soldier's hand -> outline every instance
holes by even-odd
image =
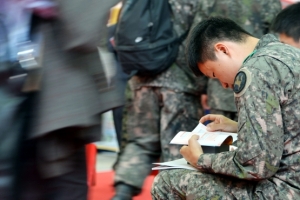
[[[180,150],[180,152],[187,161],[188,162],[195,167],[197,167],[197,163],[200,155],[204,153],[203,152],[201,145],[198,142],[199,137],[198,135],[194,135],[189,139],[188,144],[188,146],[183,146]]]
[[[226,116],[220,115],[209,114],[204,116],[200,119],[201,124],[208,120],[213,121],[207,125],[207,131],[217,131],[232,132],[237,133],[238,123],[230,119],[225,117]]]

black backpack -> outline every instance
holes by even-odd
[[[188,32],[184,33],[182,36],[178,37],[173,27],[171,6],[169,4],[168,0],[124,0],[123,5],[116,28],[116,31],[114,36],[115,40],[115,48],[117,52],[119,60],[125,73],[129,74],[131,76],[136,74],[139,75],[153,76],[162,72],[171,66],[175,62],[178,52],[179,46],[186,37]]]

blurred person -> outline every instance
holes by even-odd
[[[27,122],[22,125],[22,132],[18,138],[21,142],[11,143],[15,148],[19,147],[15,165],[17,169],[14,173],[13,199],[56,199],[87,199],[87,183],[85,145],[100,139],[101,133],[100,125],[101,113],[124,104],[124,98],[115,90],[113,77],[108,77],[105,71],[103,61],[99,46],[106,48],[106,24],[108,17],[109,8],[119,1],[100,1],[86,2],[81,0],[63,1],[17,1],[1,0],[1,14],[8,28],[9,41],[24,42],[23,38],[18,37],[18,33],[22,32],[19,25],[26,26],[20,17],[22,23],[18,24],[17,13],[12,8],[25,13],[33,13],[31,21],[40,36],[40,57],[41,74],[35,74],[32,79],[39,80],[34,90],[27,90],[31,97],[25,108],[31,108],[22,115]],[[11,51],[11,55],[15,55],[16,51]],[[79,8],[82,14],[78,15]],[[1,180],[2,173],[0,173],[0,186]],[[10,124],[17,125],[18,122]],[[1,109],[1,114],[5,110]],[[17,135],[19,130],[15,130]]]
[[[122,153],[125,146],[127,142],[127,135],[128,137],[126,126],[127,119],[129,108],[132,104],[131,94],[130,89],[128,83],[130,76],[124,72],[120,64],[117,53],[115,49],[115,45],[114,36],[116,31],[117,23],[119,18],[119,14],[123,5],[122,2],[119,2],[110,9],[110,13],[108,23],[107,25],[108,29],[108,39],[107,43],[109,51],[113,53],[115,57],[116,64],[118,76],[120,80],[121,84],[119,84],[120,90],[124,97],[125,101],[124,105],[116,108],[112,108],[114,122],[117,138],[119,148],[117,153],[117,157],[112,167],[114,170],[119,160],[120,154]]]
[[[201,22],[191,31],[187,49],[188,62],[191,69],[199,76],[203,75],[219,79],[223,86],[233,89],[238,110],[238,123],[221,115],[207,115],[201,118],[200,123],[211,119],[212,123],[208,125],[207,130],[212,131],[219,130],[238,133],[237,150],[213,154],[203,153],[202,149],[197,140],[198,136],[192,136],[189,140],[189,145],[182,147],[180,151],[185,159],[199,171],[194,171],[182,169],[161,171],[155,179],[152,188],[152,199],[296,199],[300,199],[299,152],[299,109],[300,81],[298,77],[300,73],[300,50],[279,42],[274,35],[268,34],[259,39],[254,37],[231,20],[224,18],[211,18]]]
[[[26,3],[20,1],[16,2],[12,1],[1,0],[0,3],[0,97],[0,119],[1,123],[0,130],[0,199],[12,199],[15,191],[16,187],[17,165],[20,149],[26,130],[26,126],[30,121],[27,116],[31,109],[32,98],[34,94],[30,89],[28,84],[25,84],[25,80],[32,78],[32,73],[25,70],[21,66],[17,61],[17,46],[18,40],[23,40],[26,38],[30,28],[27,24],[30,24],[30,14],[24,11],[23,7]],[[30,90],[27,93],[23,92],[24,89]]]
[[[282,43],[288,44],[297,48],[300,48],[300,20],[299,22],[300,16],[300,2],[295,4],[290,5],[281,11],[276,17],[273,22],[272,26],[272,30],[277,33],[279,34],[279,38]]]
[[[198,12],[199,17],[204,20],[212,16],[216,16],[225,17],[233,20],[247,31],[254,36],[259,38],[265,34],[269,32],[269,26],[276,15],[280,12],[281,8],[280,0],[243,1],[233,0],[202,0],[200,4],[201,6],[201,12]],[[234,101],[234,96],[232,90],[223,88],[219,81],[214,78],[209,78],[207,85],[207,94],[201,95],[202,107],[209,111],[209,113],[214,114],[220,114],[225,116],[231,119],[236,121],[238,117],[237,114],[237,110]]]
[[[182,157],[179,152],[180,146],[168,144],[176,133],[182,130],[193,130],[198,123],[197,118],[201,117],[200,95],[205,86],[202,79],[197,79],[188,68],[187,70],[184,53],[184,42],[180,47],[179,53],[176,62],[165,71],[155,76],[145,76],[137,75],[132,77],[129,82],[132,94],[133,104],[128,113],[126,124],[128,137],[128,142],[121,155],[115,169],[115,179],[114,177],[115,193],[114,200],[121,199],[123,200],[130,199],[141,192],[144,181],[151,171],[152,163],[158,160],[167,161]],[[174,15],[174,28],[177,34],[181,35],[188,30],[193,22],[195,13],[199,1],[195,0],[169,0]]]
[[[120,80],[118,85],[120,93],[122,94],[125,100],[123,101],[128,104],[128,101],[125,94],[126,89],[129,78],[129,75],[124,72],[121,67],[120,62],[119,64],[117,53],[114,47],[114,35],[118,19],[119,13],[122,7],[122,2],[120,2],[114,6],[110,9],[110,14],[107,26],[108,28],[108,40],[107,42],[108,46],[108,50],[114,54],[114,58],[116,62],[116,70],[118,79]],[[128,106],[126,105],[111,109],[113,113],[113,117],[119,148],[119,152],[121,151],[122,147],[122,140],[124,132],[124,130],[122,127],[126,120],[126,107],[125,107],[125,111],[123,106]],[[123,112],[125,112],[125,119],[123,124],[123,122]]]

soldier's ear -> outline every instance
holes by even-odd
[[[229,54],[229,50],[227,46],[225,44],[221,43],[216,43],[214,47],[216,52],[222,53],[228,55]]]
[[[229,55],[229,57],[231,56],[230,53],[228,46],[227,46],[223,43],[216,43],[214,47],[215,52],[217,57],[221,59],[224,58],[228,58]]]

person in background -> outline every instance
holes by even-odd
[[[120,93],[122,94],[125,100],[124,106],[122,106],[112,109],[115,128],[116,130],[117,137],[119,148],[119,153],[121,152],[123,148],[123,144],[122,144],[126,138],[126,128],[124,131],[123,125],[126,124],[127,114],[127,108],[130,104],[130,99],[128,99],[126,94],[128,86],[129,75],[124,72],[118,60],[118,56],[116,50],[115,51],[114,34],[115,34],[117,21],[118,21],[119,13],[122,7],[122,2],[120,2],[114,6],[110,9],[110,15],[107,26],[108,28],[108,50],[114,54],[114,56],[116,63],[116,69],[117,77],[119,80],[119,84],[117,85],[119,88]]]
[[[38,89],[33,92],[32,101],[25,106],[30,107],[30,112],[25,112],[24,119],[30,119],[30,123],[24,124],[20,146],[16,142],[14,147],[19,148],[16,164],[15,183],[13,191],[14,199],[27,200],[38,200],[43,199],[52,200],[65,199],[63,200],[87,199],[87,177],[85,144],[100,140],[101,134],[100,120],[102,113],[115,107],[123,105],[124,101],[114,91],[113,82],[108,81],[103,64],[103,57],[99,56],[99,47],[106,47],[106,25],[110,7],[119,1],[94,1],[88,3],[82,0],[60,1],[20,1],[0,0],[5,3],[5,8],[1,7],[2,15],[8,26],[19,28],[15,22],[18,15],[10,9],[20,4],[20,11],[27,13],[32,10],[32,21],[36,30],[41,36],[39,54],[40,67],[42,72],[39,80]],[[17,30],[9,36],[13,36],[21,31]],[[12,152],[4,152],[8,155]]]
[[[268,0],[254,1],[222,0],[202,0],[200,4],[201,8],[201,12],[198,12],[199,17],[203,20],[208,18],[212,16],[216,16],[225,17],[235,21],[239,25],[247,31],[254,36],[259,38],[265,34],[269,32],[269,27],[272,21],[276,15],[280,12],[281,8],[280,0]],[[237,115],[237,111],[232,90],[223,88],[219,81],[214,78],[209,78],[207,85],[207,93],[201,95],[201,99],[202,107],[209,111],[209,113],[214,114],[220,114],[225,116],[231,119],[236,121],[238,117]]]
[[[185,43],[183,43],[180,48],[176,62],[165,71],[153,77],[147,76],[133,76],[129,82],[132,94],[133,104],[129,113],[126,126],[127,127],[128,141],[115,167],[115,175],[114,180],[115,192],[114,200],[121,199],[123,200],[130,199],[141,192],[144,181],[151,171],[152,163],[159,160],[167,161],[183,157],[179,153],[180,146],[168,144],[176,133],[182,130],[193,130],[198,123],[197,118],[201,117],[200,94],[205,87],[202,79],[197,79],[186,66],[184,51]],[[193,22],[196,10],[199,1],[195,0],[169,0],[174,16],[174,28],[178,35],[184,34],[190,27]]]
[[[273,22],[272,27],[271,27],[273,31],[279,34],[279,38],[282,43],[288,44],[297,48],[300,48],[300,21],[297,19],[300,19],[300,2],[290,5],[281,11],[276,17]]]
[[[259,39],[254,37],[231,20],[224,18],[211,18],[201,22],[191,31],[187,48],[188,64],[197,76],[203,75],[219,79],[223,86],[233,89],[238,110],[238,123],[221,115],[207,115],[200,119],[202,123],[208,120],[212,121],[207,128],[208,132],[218,130],[238,133],[237,150],[213,154],[208,154],[203,151],[197,140],[198,136],[192,136],[189,140],[189,145],[181,147],[181,152],[184,158],[200,171],[192,171],[183,169],[162,171],[155,179],[152,188],[153,199],[281,199],[300,199],[300,167],[298,163],[300,156],[300,149],[298,144],[300,140],[299,124],[300,120],[299,108],[300,90],[300,50],[281,43],[274,35],[268,34]]]

